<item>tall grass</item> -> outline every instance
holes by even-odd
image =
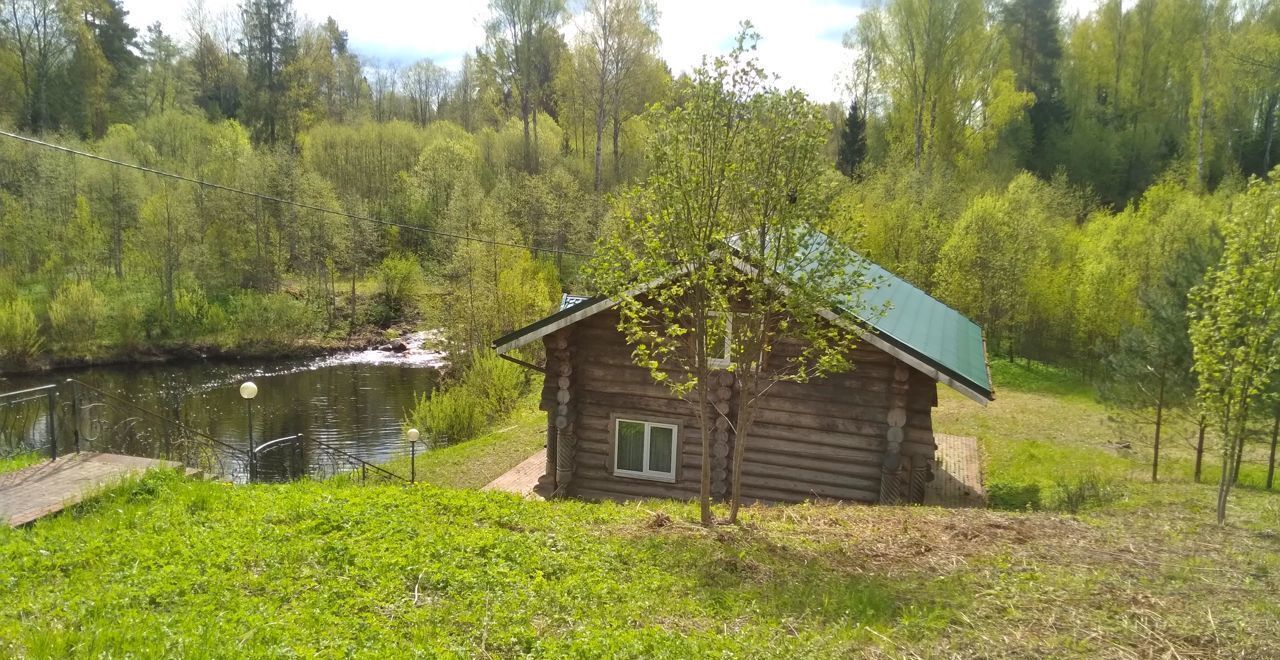
[[[0,303],[0,362],[22,362],[34,358],[39,352],[43,343],[34,311],[30,303],[23,299],[18,299],[5,303]]]
[[[52,336],[57,343],[75,349],[84,349],[85,345],[95,341],[107,314],[105,298],[89,281],[74,283],[67,283],[62,286],[49,304],[48,313]]]
[[[502,359],[493,353],[483,353],[475,356],[457,380],[446,384],[432,393],[420,395],[406,421],[407,426],[417,428],[434,444],[442,445],[465,441],[477,437],[488,423],[510,413],[528,391],[529,385],[527,376],[519,366]]]

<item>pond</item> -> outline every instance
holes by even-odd
[[[349,352],[314,358],[267,361],[197,361],[144,365],[114,366],[58,371],[47,374],[0,379],[0,393],[74,379],[113,395],[118,395],[167,418],[176,419],[231,446],[246,448],[249,442],[249,409],[239,394],[239,385],[251,379],[259,389],[252,403],[253,434],[256,444],[289,435],[304,434],[376,464],[407,453],[402,424],[417,395],[432,392],[445,361],[442,353],[425,348],[430,338],[424,332],[405,337],[409,351],[400,354],[376,350]],[[41,402],[34,402],[24,425],[32,445],[47,446]],[[65,403],[71,396],[62,390],[58,398]]]

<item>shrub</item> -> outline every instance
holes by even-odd
[[[447,444],[465,441],[477,437],[488,423],[511,412],[527,390],[527,380],[520,367],[504,360],[492,353],[482,353],[474,359],[458,380],[429,395],[420,395],[405,424],[417,428],[428,438],[434,438],[436,443]]]
[[[1035,483],[1016,483],[994,482],[987,485],[987,494],[990,507],[1009,510],[1039,510],[1041,506],[1041,487]]]
[[[230,302],[230,325],[236,342],[243,344],[258,344],[272,346],[284,346],[292,344],[310,335],[316,323],[315,315],[303,302],[283,293],[263,294],[244,292],[233,297]]]
[[[465,441],[478,436],[487,422],[487,412],[484,400],[468,387],[456,387],[451,389],[439,390],[432,394],[422,394],[417,400],[408,420],[408,424],[419,429],[431,444],[448,444]]]
[[[1113,502],[1123,495],[1123,488],[1117,480],[1095,472],[1056,478],[1050,487],[1037,482],[1015,483],[997,481],[986,485],[990,507],[1009,510],[1043,510],[1058,511],[1073,514]]]
[[[1117,500],[1123,493],[1123,489],[1118,482],[1095,473],[1090,473],[1072,478],[1056,480],[1049,498],[1049,508],[1056,510],[1074,514],[1086,509],[1101,506]]]
[[[144,301],[140,300],[138,296],[126,294],[111,297],[110,312],[108,316],[109,334],[118,347],[127,349],[136,348],[142,345],[146,338],[146,315]]]
[[[0,360],[11,362],[19,362],[29,360],[39,353],[43,342],[39,332],[39,327],[34,311],[29,303],[21,298],[5,303],[0,303]]]
[[[465,385],[474,390],[491,414],[502,415],[508,414],[514,409],[525,392],[527,382],[525,370],[518,365],[503,359],[495,353],[486,351],[477,355],[472,361],[465,374]]]
[[[66,346],[77,346],[94,341],[106,316],[106,300],[89,281],[64,284],[58,291],[49,305],[48,311],[52,337],[58,342]]]
[[[192,339],[221,331],[226,319],[225,315],[220,308],[208,301],[203,290],[197,287],[179,289],[175,292],[172,329],[176,336],[186,339]]]
[[[419,263],[414,257],[406,255],[392,255],[385,258],[378,267],[378,277],[381,288],[381,302],[384,307],[381,320],[388,322],[402,317],[415,307],[423,287],[423,276]]]

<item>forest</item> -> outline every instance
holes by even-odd
[[[460,356],[547,311],[562,291],[589,292],[593,284],[580,275],[618,195],[643,178],[653,114],[680,108],[690,74],[673,71],[659,56],[659,12],[650,0],[491,0],[482,42],[452,71],[429,60],[396,67],[362,59],[336,21],[302,16],[290,0],[249,0],[221,15],[195,2],[181,33],[132,24],[121,0],[0,0],[0,361],[12,366],[52,357],[117,355],[201,345],[239,352],[347,340],[425,318]],[[883,0],[842,28],[851,66],[832,92],[849,102],[821,107],[831,126],[825,149],[836,190],[834,228],[854,237],[862,253],[966,314],[985,329],[990,354],[1057,364],[1096,379],[1105,398],[1138,417],[1180,415],[1227,438],[1275,437],[1280,420],[1277,331],[1274,215],[1277,105],[1280,101],[1280,3],[1259,1],[1109,0],[1079,16],[1065,17],[1057,0]]]

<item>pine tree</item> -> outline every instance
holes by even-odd
[[[837,157],[837,167],[842,173],[851,178],[856,175],[860,166],[867,156],[866,117],[858,102],[854,100],[851,104],[842,129]]]
[[[298,46],[295,11],[291,0],[248,0],[241,8],[243,34],[240,43],[241,54],[246,66],[247,79],[246,100],[243,118],[246,125],[250,126],[255,140],[265,144],[292,143],[297,129],[296,112],[289,95],[291,66],[297,58]]]
[[[1029,150],[1026,155],[1026,166],[1042,176],[1052,175],[1052,166],[1044,152],[1050,131],[1066,119],[1066,109],[1061,97],[1061,86],[1058,73],[1062,50],[1059,28],[1058,0],[1012,0],[1001,9],[1003,28],[1009,44],[1018,87],[1035,95],[1035,100],[1026,113],[1031,131]]]

